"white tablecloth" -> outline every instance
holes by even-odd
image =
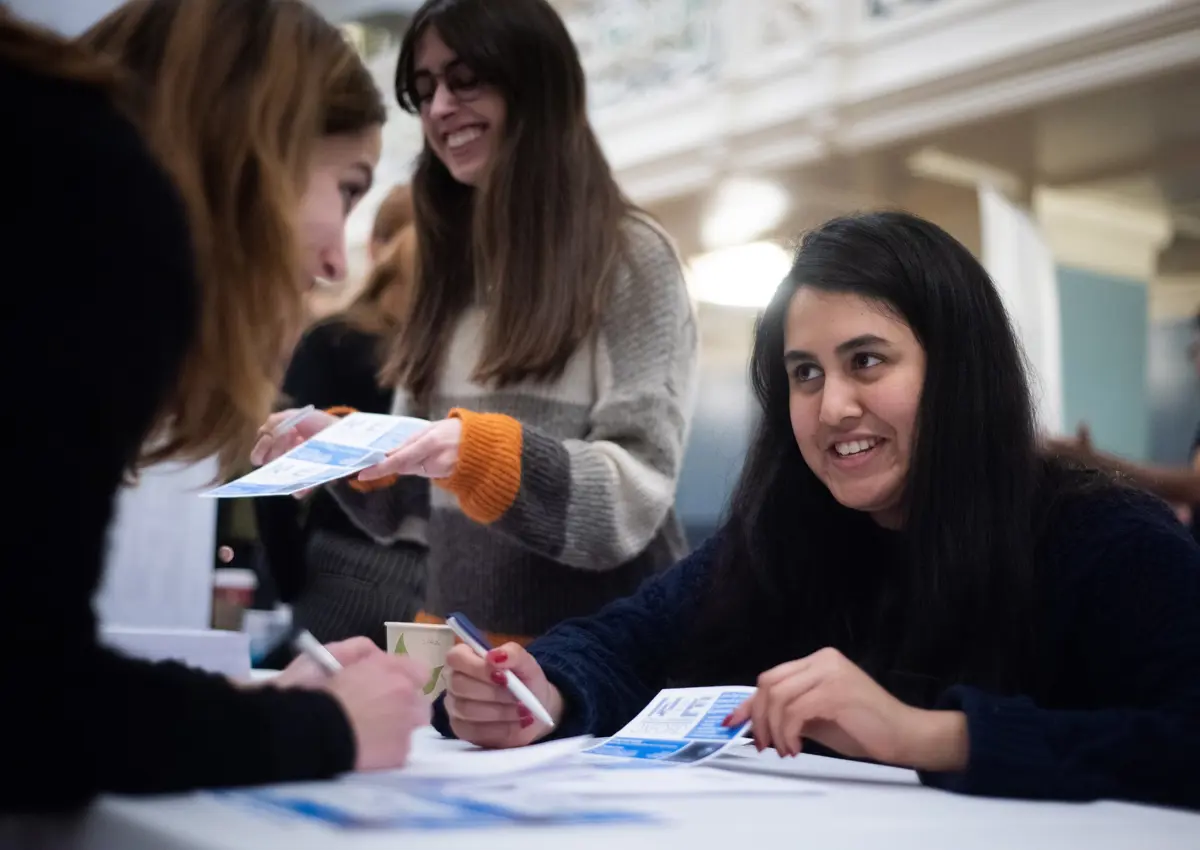
[[[621,800],[621,804],[658,814],[663,821],[656,825],[507,828],[445,832],[346,832],[304,822],[278,821],[233,808],[203,794],[154,799],[103,799],[85,819],[45,846],[92,850],[318,850],[332,847],[365,850],[428,847],[443,850],[521,850],[556,846],[569,850],[707,850],[744,850],[751,842],[758,846],[808,848],[812,850],[981,850],[985,848],[1121,850],[1200,850],[1200,814],[1124,803],[1060,804],[967,798],[921,787],[910,772],[808,756],[784,762],[771,753],[752,757],[763,766],[823,782],[829,793],[820,796]],[[423,736],[421,747],[452,746]]]

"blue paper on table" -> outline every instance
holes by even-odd
[[[693,765],[712,760],[737,743],[750,724],[726,729],[722,724],[725,718],[754,692],[754,687],[706,687],[663,690],[643,711],[614,736],[584,751],[588,755],[678,765]]]
[[[458,792],[451,790],[448,783],[428,783],[421,787],[400,788],[361,781],[345,781],[215,792],[222,799],[269,815],[317,822],[342,829],[385,829],[430,830],[465,829],[521,824],[573,825],[642,822],[650,820],[645,814],[596,806],[543,793],[524,799],[509,794],[503,799],[484,793],[472,794],[468,787]]]

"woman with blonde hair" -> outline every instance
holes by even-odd
[[[294,621],[323,641],[336,641],[363,634],[382,648],[386,645],[385,621],[411,621],[420,603],[425,581],[426,527],[428,512],[428,487],[408,489],[412,498],[404,531],[387,546],[378,545],[349,519],[326,490],[317,490],[302,503],[290,498],[260,499],[253,501],[259,536],[270,574],[281,601],[292,605]],[[415,238],[410,187],[398,186],[385,198],[377,214],[369,249],[377,262],[363,288],[345,310],[318,322],[308,330],[295,350],[282,386],[286,403],[322,409],[347,407],[366,412],[388,413],[393,392],[380,386],[378,378],[384,346],[399,329],[411,291],[415,260]],[[266,663],[275,667],[283,658],[272,656]]]
[[[372,180],[385,111],[371,77],[337,30],[302,3],[285,0],[140,0],[120,7],[73,44],[20,24],[0,12],[0,99],[5,104],[7,149],[13,161],[5,198],[22,212],[2,232],[14,288],[3,314],[4,386],[24,412],[10,418],[15,451],[8,472],[22,487],[0,574],[0,677],[6,683],[4,765],[11,781],[0,810],[19,813],[75,808],[102,792],[137,793],[327,777],[349,769],[398,765],[406,758],[410,731],[429,717],[418,689],[426,673],[362,640],[330,647],[345,669],[327,678],[307,659],[290,667],[273,686],[251,687],[172,663],[149,665],[100,646],[91,599],[100,583],[114,495],[128,472],[158,459],[193,461],[217,454],[225,471],[242,459],[274,397],[284,355],[300,331],[303,295],[315,277],[344,274],[343,223]]]

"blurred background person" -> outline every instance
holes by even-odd
[[[1200,423],[1190,448],[1190,467],[1176,467],[1141,463],[1097,450],[1093,444],[1087,423],[1081,423],[1075,437],[1048,440],[1048,449],[1052,453],[1071,458],[1083,464],[1104,468],[1127,478],[1135,485],[1158,496],[1172,505],[1182,522],[1189,525],[1196,540],[1200,542],[1200,437]],[[1200,378],[1200,312],[1193,319],[1193,337],[1188,347],[1188,355],[1197,378]]]
[[[9,648],[0,664],[6,690],[5,812],[57,811],[82,805],[99,792],[141,793],[327,777],[351,769],[399,765],[406,758],[410,731],[429,717],[416,686],[425,673],[363,641],[331,647],[347,669],[330,678],[305,658],[268,687],[250,687],[175,663],[149,664],[98,645],[92,599],[100,582],[114,495],[129,472],[154,459],[198,460],[217,454],[227,470],[245,455],[275,395],[282,357],[300,330],[303,291],[342,262],[344,216],[371,183],[385,110],[374,82],[340,33],[307,6],[288,0],[139,0],[113,11],[74,44],[21,26],[0,9],[0,95],[10,119],[5,137],[16,163],[5,196],[23,211],[2,233],[15,276],[41,284],[21,288],[4,311],[4,385],[38,413],[13,419],[13,436],[22,447],[11,470],[24,487],[0,574],[0,637]]]
[[[409,621],[416,615],[424,590],[428,486],[407,488],[413,499],[403,531],[390,545],[378,545],[347,516],[326,489],[318,489],[302,501],[286,497],[253,500],[262,550],[281,601],[292,606],[294,622],[327,643],[364,634],[385,648],[385,621]],[[382,387],[378,379],[384,348],[402,328],[413,284],[416,242],[410,188],[399,185],[386,197],[377,213],[370,246],[374,266],[363,289],[344,310],[315,324],[303,337],[292,356],[283,384],[284,404],[296,406],[313,405],[319,410],[340,407],[385,414],[391,409],[393,389]],[[268,668],[281,666],[291,649],[283,646],[280,651],[262,662]]]

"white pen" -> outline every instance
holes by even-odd
[[[453,613],[447,619],[447,624],[461,641],[482,658],[486,657],[491,648],[487,640],[470,621],[462,613]],[[536,719],[552,728],[556,725],[551,716],[525,684],[510,671],[505,670],[506,688],[512,695],[533,714]]]
[[[297,633],[292,642],[294,648],[311,659],[329,675],[333,675],[341,671],[343,667],[336,657],[307,630],[302,630]]]
[[[299,410],[292,416],[282,422],[271,431],[273,437],[278,437],[283,435],[296,426],[315,411],[315,405],[309,404]]]

